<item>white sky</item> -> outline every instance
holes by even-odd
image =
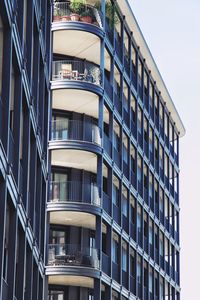
[[[181,290],[181,300],[196,300],[200,299],[200,294],[199,290],[200,286],[200,261],[199,257],[200,251],[200,193],[197,192],[200,187],[200,126],[199,122],[200,118],[200,12],[200,0],[129,0],[137,20],[170,93],[183,121],[186,128],[186,136],[180,141],[181,151],[181,160],[180,164],[181,170],[180,186],[181,192],[180,204],[181,210]]]

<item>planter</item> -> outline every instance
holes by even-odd
[[[71,21],[79,21],[80,17],[79,14],[73,13],[69,16],[71,17]]]
[[[60,16],[54,16],[53,18],[53,22],[57,22],[60,21]]]
[[[92,23],[92,17],[90,16],[81,16],[80,20],[83,22],[88,23]]]
[[[68,15],[64,15],[66,16],[62,16],[62,21],[70,21],[71,19],[72,18]]]

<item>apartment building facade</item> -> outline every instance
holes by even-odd
[[[49,299],[115,300],[120,299],[180,299],[179,232],[179,138],[184,135],[185,129],[162,79],[127,1],[88,1],[84,2],[70,1],[57,1],[52,3],[52,67],[51,90],[52,108],[49,146],[51,166],[51,175],[47,208],[49,224],[48,257],[46,269]]]

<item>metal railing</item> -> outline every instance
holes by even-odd
[[[53,8],[53,22],[67,21],[67,22],[71,21],[76,22],[80,22],[89,23],[97,26],[102,28],[102,20],[101,13],[98,9],[91,5],[85,4],[77,3],[76,8],[72,4],[64,2],[60,2],[58,3],[54,3]]]
[[[88,203],[97,206],[101,206],[101,202],[99,190],[98,186],[95,183],[87,184],[81,182],[75,181],[65,181],[67,182],[59,181],[51,181],[50,184],[50,194],[49,201],[52,202],[67,202],[84,203]]]
[[[101,145],[101,139],[100,130],[98,126],[92,123],[80,121],[78,120],[70,120],[66,119],[62,118],[64,119],[52,120],[52,125],[51,140],[72,140],[89,142]]]
[[[89,247],[82,247],[81,245],[67,244],[50,244],[48,247],[48,265],[53,266],[81,266],[99,269],[100,265],[99,258],[99,252],[97,249]]]
[[[92,63],[85,61],[81,61],[65,60],[63,61],[54,61],[52,64],[52,79],[53,81],[58,80],[72,80],[92,83],[97,85],[101,85],[101,73],[100,68]]]

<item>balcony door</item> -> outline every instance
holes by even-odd
[[[65,140],[69,138],[69,118],[64,116],[55,115],[53,116],[52,125],[52,140]]]
[[[52,187],[52,200],[55,201],[60,201],[62,202],[69,201],[70,189],[70,183],[68,180],[68,174],[64,173],[53,173],[52,178],[53,176]]]

